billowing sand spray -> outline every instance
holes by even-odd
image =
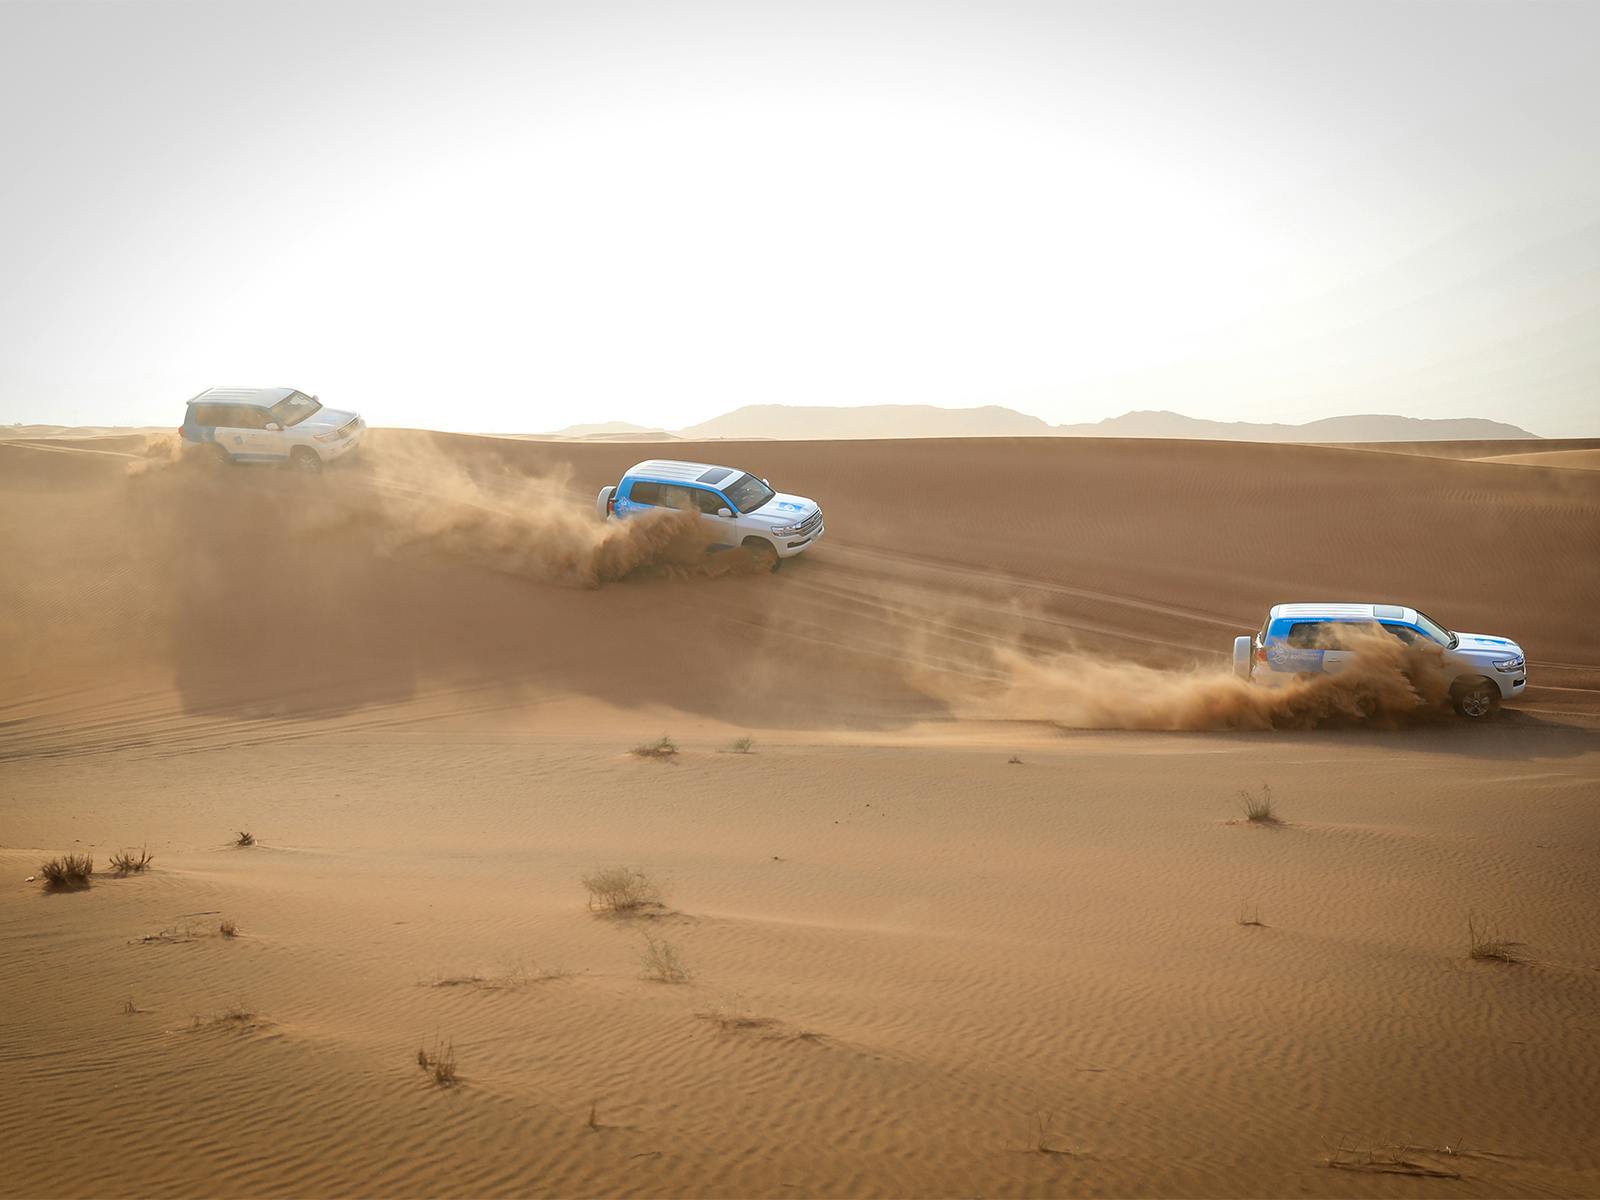
[[[1450,676],[1440,647],[1408,645],[1385,633],[1350,628],[1342,645],[1349,655],[1336,673],[1303,675],[1275,688],[1248,682],[1223,669],[1166,670],[1075,652],[1036,657],[1006,647],[995,654],[1000,683],[956,704],[967,716],[1044,721],[1068,728],[1185,731],[1309,729],[1327,725],[1394,727],[1434,714],[1448,697]]]
[[[195,454],[184,454],[174,434],[152,439],[143,456],[128,465],[130,479],[161,474],[194,494],[182,497],[185,503],[219,502],[252,510],[270,505],[277,532],[297,538],[335,531],[353,533],[382,555],[461,562],[558,585],[592,588],[642,572],[682,576],[710,576],[745,573],[757,566],[743,551],[708,554],[709,536],[697,514],[665,510],[622,521],[601,521],[573,489],[567,469],[541,476],[480,464],[476,470],[426,444],[364,446],[358,460],[310,477],[283,470],[224,467]],[[252,519],[241,527],[257,532],[261,525]]]
[[[413,452],[374,457],[372,474],[356,488],[341,489],[340,506],[370,525],[375,547],[382,553],[445,558],[527,578],[569,586],[596,587],[651,567],[679,573],[723,573],[739,565],[725,560],[707,561],[708,536],[696,514],[666,510],[623,521],[601,521],[573,495],[567,473],[538,477],[511,475],[476,476],[442,456]]]

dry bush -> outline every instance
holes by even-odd
[[[754,743],[754,739],[749,736],[743,736],[734,740],[729,749],[731,753],[740,754],[749,754],[752,750]]]
[[[456,1059],[453,1048],[453,1042],[446,1044],[436,1040],[435,1046],[431,1052],[425,1047],[419,1047],[417,1054],[417,1061],[422,1070],[429,1075],[436,1085],[442,1087],[452,1087],[457,1081]]]
[[[192,1029],[198,1029],[205,1027],[229,1027],[237,1029],[255,1028],[258,1016],[242,999],[220,1013],[212,1015],[208,1020],[197,1014],[193,1017]]]
[[[117,874],[137,873],[147,870],[153,861],[153,856],[149,854],[146,847],[141,847],[137,851],[130,849],[119,850],[111,855],[110,865]]]
[[[1479,920],[1475,914],[1469,913],[1467,919],[1468,945],[1468,957],[1474,960],[1515,963],[1523,961],[1522,948],[1524,943],[1503,939],[1494,925]]]
[[[663,734],[656,742],[644,744],[634,747],[630,752],[635,756],[645,758],[664,759],[678,755],[678,748],[668,735]]]
[[[506,968],[500,975],[486,976],[474,973],[450,975],[436,972],[431,979],[420,981],[418,985],[439,988],[467,987],[482,991],[515,990],[536,984],[550,982],[566,978],[571,974],[562,968],[546,968],[535,965],[531,968],[519,962]]]
[[[581,882],[589,893],[588,905],[591,911],[621,914],[636,914],[661,907],[661,894],[659,889],[640,869],[622,866],[615,866],[597,870],[582,878]]]
[[[1054,1114],[1040,1110],[1033,1114],[1031,1124],[1029,1152],[1044,1155],[1072,1155],[1073,1151],[1060,1148],[1052,1144],[1057,1140],[1054,1128]]]
[[[137,940],[142,943],[184,943],[197,940],[192,926],[186,923],[181,928],[175,925],[164,928],[156,933],[145,935]]]
[[[237,927],[235,922],[230,919],[225,919],[219,922],[219,935],[225,938],[234,938],[237,934]]]
[[[1023,765],[1023,761],[1019,755],[1013,754],[1007,761],[1009,765]]]
[[[673,944],[646,933],[640,959],[643,977],[658,982],[670,984],[685,984],[691,979],[691,973]]]
[[[1248,791],[1241,789],[1239,795],[1247,822],[1262,824],[1279,824],[1279,819],[1275,811],[1271,787],[1263,783],[1260,796],[1255,795]]]
[[[256,845],[256,839],[253,833],[245,831],[239,831],[232,844],[238,847],[250,847]]]
[[[88,887],[94,870],[92,858],[88,855],[66,854],[41,864],[39,873],[47,890],[74,890]]]
[[[1402,1145],[1348,1146],[1342,1138],[1338,1147],[1329,1151],[1324,1164],[1332,1169],[1375,1174],[1383,1174],[1445,1179],[1460,1179],[1462,1174],[1428,1160],[1433,1155],[1452,1155],[1457,1152],[1447,1148],[1438,1150]]]

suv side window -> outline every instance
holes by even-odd
[[[716,515],[720,509],[729,507],[726,501],[718,494],[707,489],[693,487],[690,491],[695,506],[703,513],[711,515]]]
[[[1319,649],[1326,648],[1334,641],[1330,635],[1329,622],[1316,622],[1297,622],[1292,624],[1288,633],[1287,642],[1291,647],[1307,649]]]
[[[638,480],[633,483],[629,493],[629,498],[633,503],[651,506],[659,505],[663,502],[660,497],[661,485],[648,481]]]
[[[225,406],[204,404],[194,406],[193,411],[194,424],[201,426],[212,427],[227,424],[228,410]]]
[[[1409,645],[1417,645],[1429,640],[1417,631],[1407,626],[1384,623],[1382,627],[1385,631]]]

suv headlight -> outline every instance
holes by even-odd
[[[800,527],[798,523],[788,526],[774,527],[771,532],[775,537],[787,537],[792,536],[798,532]]]
[[[1496,669],[1503,672],[1511,672],[1521,669],[1525,664],[1525,658],[1520,655],[1507,658],[1494,660],[1493,664]]]
[[[327,442],[335,440],[339,437],[341,431],[337,428],[328,432],[315,434],[313,435],[314,439],[320,442]]]

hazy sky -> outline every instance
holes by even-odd
[[[0,3],[0,422],[178,423],[185,398],[212,384],[295,385],[383,424],[512,431],[613,419],[676,428],[750,402],[1004,404],[1064,423],[1157,406],[1215,419],[1305,419],[1361,411],[1504,418],[1550,436],[1600,433],[1600,3],[1211,3],[794,2],[484,3]]]

